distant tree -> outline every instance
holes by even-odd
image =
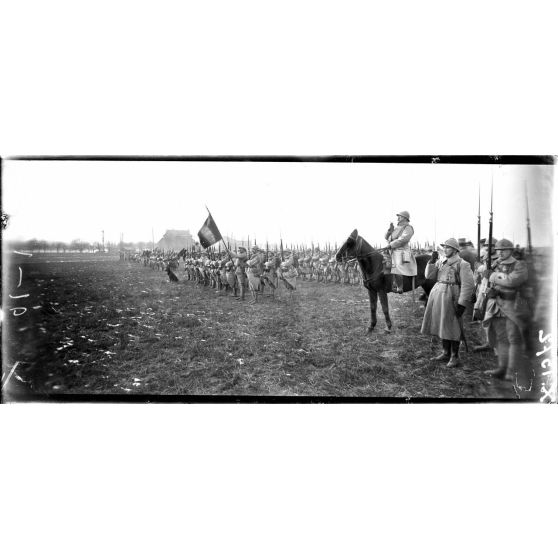
[[[82,254],[84,247],[84,242],[79,239],[75,239],[71,241],[70,246],[71,251],[78,251]]]
[[[34,252],[39,250],[39,240],[35,238],[34,238],[27,241],[27,247],[26,247],[29,251]]]

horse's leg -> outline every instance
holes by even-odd
[[[392,324],[389,312],[389,308],[388,297],[386,289],[385,288],[379,290],[378,294],[380,299],[380,301],[385,318],[386,325],[385,332],[391,334]]]
[[[368,289],[369,298],[370,302],[371,320],[368,330],[369,333],[373,332],[374,329],[377,323],[377,300],[378,294],[376,290],[369,288]]]

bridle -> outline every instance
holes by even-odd
[[[354,252],[355,252],[355,256],[349,260],[347,257],[341,257],[342,264],[348,262],[346,261],[351,261],[356,259],[358,261],[366,259],[371,256],[376,252],[372,251],[365,254],[360,253],[362,249],[363,238],[359,235],[355,243],[355,247]],[[345,247],[344,250],[345,254],[347,251],[347,247]]]

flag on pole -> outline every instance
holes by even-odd
[[[208,209],[209,215],[202,227],[198,233],[201,245],[205,249],[222,240],[222,237],[216,224],[212,217],[212,216]]]

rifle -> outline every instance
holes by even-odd
[[[529,211],[528,201],[527,188],[527,184],[526,182],[524,183],[525,189],[526,215],[527,229],[528,249],[529,255],[532,259],[533,252],[532,248],[531,231]]]
[[[480,289],[480,296],[475,305],[474,312],[474,321],[483,321],[485,316],[488,302],[488,298],[486,293],[490,286],[489,282],[489,278],[483,277]],[[493,267],[492,258],[493,228],[493,184],[492,182],[491,191],[491,200],[489,224],[488,251],[485,271],[492,271]]]
[[[284,262],[283,244],[282,238],[280,240],[280,248],[281,258],[281,262]]]
[[[481,209],[480,186],[480,182],[479,184],[479,189],[478,212],[477,235],[477,261],[481,262],[480,261],[481,257],[481,249],[480,245],[481,235]]]

